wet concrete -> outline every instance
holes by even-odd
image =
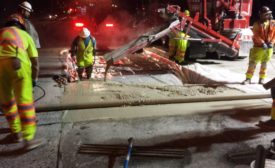
[[[259,143],[268,148],[270,142],[274,137],[274,130],[261,129],[255,125],[259,122],[257,121],[269,119],[269,110],[271,106],[270,100],[257,100],[252,103],[251,101],[244,101],[237,103],[233,101],[229,102],[220,102],[219,104],[199,103],[192,106],[175,104],[163,106],[128,107],[112,109],[112,108],[75,111],[58,111],[50,113],[39,113],[37,138],[42,137],[47,140],[47,144],[39,149],[26,153],[21,153],[16,150],[23,144],[8,144],[4,143],[0,144],[0,167],[9,168],[24,167],[22,168],[37,167],[45,168],[59,167],[70,168],[79,167],[83,168],[98,167],[100,168],[109,167],[112,160],[107,156],[78,154],[78,149],[80,145],[84,143],[99,144],[127,144],[127,140],[130,136],[134,138],[134,145],[143,146],[152,146],[173,147],[186,149],[186,158],[180,160],[172,159],[136,157],[131,158],[129,167],[148,168],[171,167],[175,168],[179,167],[196,168],[204,167],[211,168],[232,168],[245,163],[237,163],[228,160],[226,156],[230,152],[250,149],[254,149]],[[38,82],[46,89],[47,93],[46,97],[37,102],[37,106],[42,105],[59,104],[65,100],[64,95],[68,95],[72,96],[78,94],[78,98],[93,101],[89,95],[95,94],[95,91],[85,92],[78,88],[85,86],[87,81],[83,83],[74,89],[69,86],[69,90],[62,88],[56,87],[54,82],[49,79],[42,79]],[[0,117],[0,142],[9,132],[7,124],[3,117]],[[115,168],[122,167],[125,156],[113,158]],[[41,91],[35,90],[35,97],[39,97]],[[119,116],[118,113],[126,113],[128,114]],[[76,98],[69,101],[76,102]],[[248,167],[248,163],[243,167]]]

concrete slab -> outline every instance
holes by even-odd
[[[273,131],[269,130],[263,130],[255,126],[257,122],[268,118],[268,112],[248,109],[237,109],[239,110],[218,111],[211,113],[158,117],[123,119],[117,119],[99,120],[74,123],[71,130],[62,138],[70,141],[63,141],[62,150],[67,155],[63,155],[63,166],[71,168],[76,167],[108,167],[110,157],[99,155],[91,155],[77,154],[76,151],[81,144],[92,144],[127,145],[127,140],[130,136],[134,138],[134,146],[151,146],[174,147],[186,149],[189,154],[187,158],[182,160],[153,158],[135,157],[131,158],[130,163],[130,167],[146,168],[171,167],[175,168],[180,167],[195,168],[206,167],[232,168],[238,165],[238,163],[233,163],[227,160],[226,155],[231,151],[244,150],[254,148],[260,143],[267,147],[270,141],[275,135]],[[115,159],[114,168],[122,167],[124,157],[119,157]]]
[[[1,141],[9,132],[8,128],[7,123],[3,117],[0,118],[0,141],[4,143],[0,143],[0,162],[1,168],[15,168],[19,167],[28,168],[37,168],[39,167],[44,168],[48,168],[57,167],[58,153],[58,149],[59,140],[60,136],[61,126],[60,122],[52,122],[55,121],[61,121],[62,113],[48,113],[42,115],[38,113],[38,120],[39,118],[38,127],[36,138],[45,138],[47,143],[44,146],[32,151],[25,153],[19,150],[24,144],[8,144]]]
[[[192,103],[176,104],[157,105],[139,106],[125,107],[103,108],[86,109],[76,110],[70,110],[65,113],[64,114],[63,122],[74,122],[87,121],[107,119],[120,119],[127,118],[129,119],[134,118],[153,117],[182,115],[180,116],[195,114],[208,114],[214,113],[218,111],[231,112],[235,112],[239,110],[245,110],[249,111],[250,110],[257,109],[260,111],[265,111],[270,109],[271,103],[261,100],[243,100],[241,101],[233,101],[209,102]]]

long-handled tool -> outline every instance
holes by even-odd
[[[128,144],[129,142],[128,149],[128,150],[126,158],[124,162],[124,168],[128,168],[129,162],[131,156],[133,144],[133,138],[132,137],[128,139]]]

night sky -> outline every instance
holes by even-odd
[[[141,4],[147,5],[149,2],[161,3],[180,4],[183,6],[186,4],[186,1],[180,0],[29,0],[29,1],[33,6],[35,13],[33,14],[37,15],[41,15],[45,14],[45,15],[51,12],[55,12],[59,10],[63,7],[64,9],[64,5],[61,6],[62,2],[67,5],[70,6],[73,2],[80,1],[93,2],[97,3],[108,4],[114,2],[115,2],[119,3],[122,8],[129,8],[127,9],[131,10],[135,9],[138,5],[140,8]],[[8,15],[16,10],[19,3],[25,1],[23,0],[0,0],[0,17],[2,18]],[[252,20],[254,20],[257,18],[258,12],[261,6],[265,5],[270,7],[274,14],[275,12],[275,0],[254,0],[253,3],[253,13]]]

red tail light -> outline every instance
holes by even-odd
[[[84,23],[80,22],[76,22],[75,25],[75,27],[84,27]]]
[[[107,22],[106,27],[114,27],[114,25],[110,23],[108,23]]]

